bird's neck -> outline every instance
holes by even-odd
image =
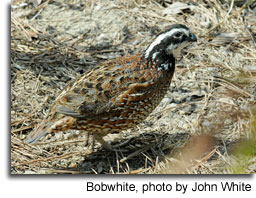
[[[166,50],[153,50],[150,52],[147,51],[147,49],[143,55],[143,58],[150,64],[151,64],[158,68],[156,69],[159,71],[174,71],[175,65],[175,58],[172,54],[168,54],[164,51]]]

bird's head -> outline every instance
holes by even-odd
[[[152,59],[153,61],[157,59],[157,57],[162,57],[162,55],[166,55],[170,56],[172,55],[176,59],[179,55],[182,49],[187,46],[191,43],[197,41],[197,39],[195,35],[191,32],[189,28],[184,25],[180,24],[174,24],[164,31],[159,34],[146,50],[144,55],[146,59]]]

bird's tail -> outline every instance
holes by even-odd
[[[33,144],[37,142],[40,138],[49,133],[54,132],[64,131],[69,129],[73,126],[76,121],[76,119],[72,117],[61,114],[56,113],[52,114],[50,113],[47,117],[47,118],[42,121],[34,130],[30,133],[25,141],[25,143]]]
[[[30,133],[26,139],[25,138],[25,143],[32,144],[36,143],[39,139],[45,135],[50,132],[49,122],[48,124],[47,121],[48,120],[43,120],[38,126],[34,128],[32,132],[30,132]]]

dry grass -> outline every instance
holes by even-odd
[[[12,0],[11,32],[11,174],[25,174],[34,173],[39,174],[68,173],[73,174],[90,173],[119,174],[160,173],[207,174],[254,173],[256,169],[255,146],[243,147],[245,141],[249,145],[255,145],[255,139],[256,55],[256,5],[251,1],[244,2],[235,0],[225,1],[218,0],[204,1],[137,0],[131,1],[116,0],[112,1],[84,1],[76,0],[70,1],[46,0],[37,6],[27,0]],[[120,152],[106,152],[97,144],[94,152],[90,152],[84,144],[87,139],[86,134],[75,131],[70,131],[47,136],[35,146],[22,143],[26,136],[44,116],[57,94],[67,82],[75,78],[101,61],[127,54],[133,54],[142,52],[157,32],[174,23],[182,23],[188,25],[198,37],[198,43],[186,51],[177,65],[176,73],[168,93],[162,102],[146,121],[136,128],[120,134],[113,134],[106,137],[114,144],[128,142],[122,146]],[[178,2],[183,2],[182,7],[172,7]],[[249,156],[244,152],[249,151]]]

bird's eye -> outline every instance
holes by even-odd
[[[182,35],[182,33],[180,32],[178,32],[174,34],[174,38],[180,38]]]

